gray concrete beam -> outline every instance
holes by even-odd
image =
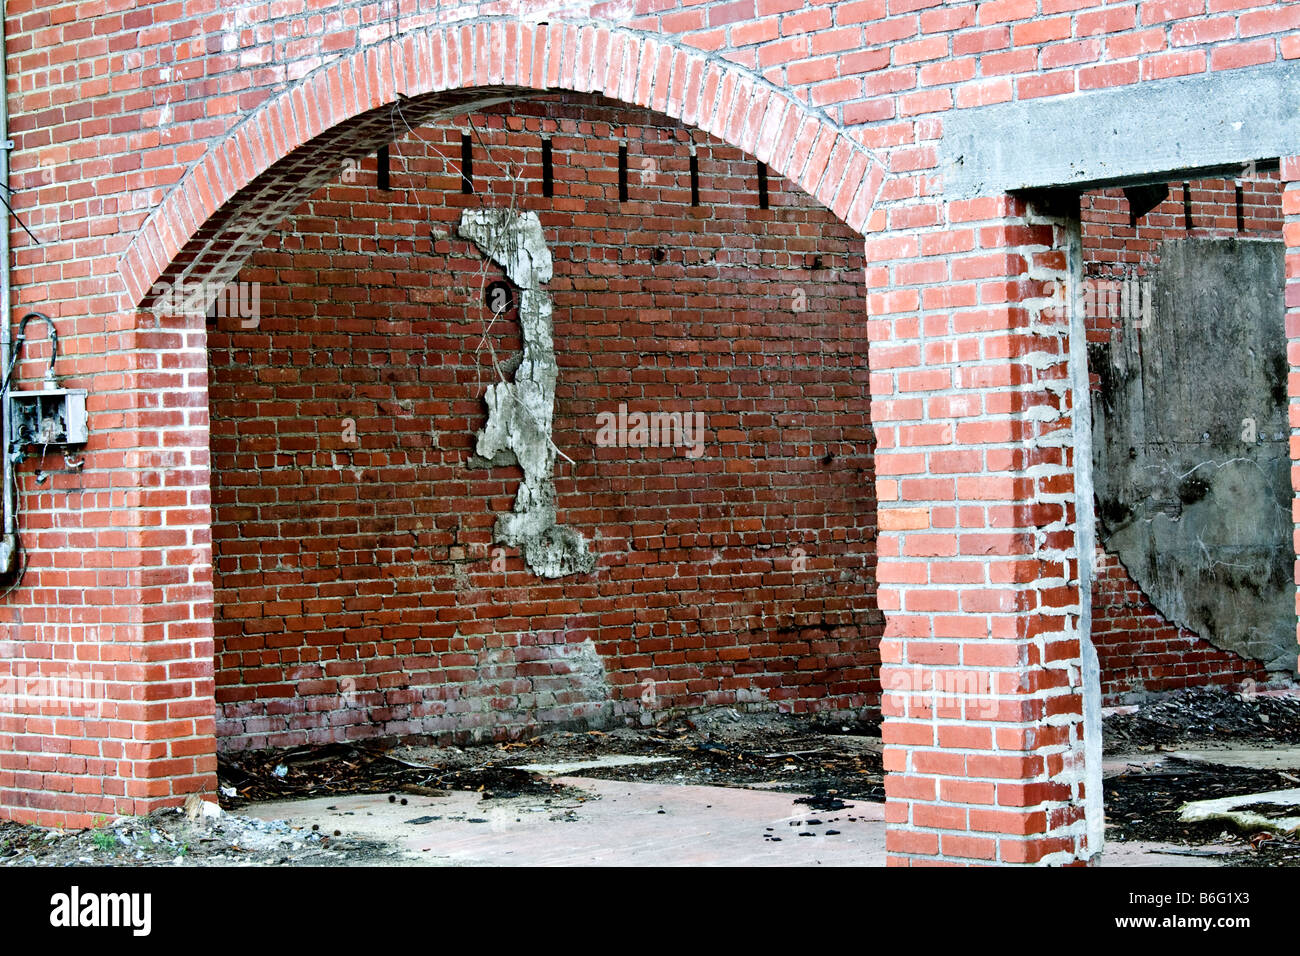
[[[1148,179],[1175,179],[1184,171],[1218,169],[1300,153],[1300,63],[1287,62],[1055,97],[1013,102],[951,112],[945,116],[940,162],[947,199],[962,199],[1030,189],[1073,187],[1083,188]]]

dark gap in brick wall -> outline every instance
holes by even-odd
[[[1219,648],[1161,615],[1115,555],[1107,553],[1099,542],[1092,601],[1092,638],[1100,659],[1103,696],[1108,704],[1119,703],[1131,695],[1166,692],[1189,687],[1238,684],[1246,679],[1266,680],[1268,675],[1260,663]],[[1183,239],[1195,228],[1197,237],[1230,238],[1241,232],[1280,236],[1282,226],[1281,183],[1275,175],[1265,174],[1235,183],[1230,179],[1182,181],[1181,197],[1172,194],[1135,225],[1130,224],[1124,193],[1115,187],[1085,193],[1081,200],[1084,277],[1121,282],[1143,275],[1159,261],[1161,243]],[[1123,316],[1096,314],[1091,308],[1084,319],[1090,350],[1107,347]],[[1091,374],[1093,390],[1102,387],[1096,370]]]
[[[472,140],[468,133],[463,133],[461,137],[461,193],[469,195],[474,193],[474,180]]]
[[[542,165],[542,192],[544,197],[552,198],[554,194],[553,161],[551,139],[544,138],[541,145]]]
[[[618,180],[619,202],[627,202],[629,197],[628,188],[628,150],[626,144],[620,144],[618,151]]]

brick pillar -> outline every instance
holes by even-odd
[[[1289,407],[1291,472],[1293,488],[1297,494],[1293,504],[1293,519],[1296,525],[1294,539],[1297,555],[1300,555],[1300,155],[1284,158],[1281,163],[1281,177],[1284,183],[1283,200],[1283,233],[1286,246],[1285,273],[1285,300],[1286,316],[1285,325],[1288,342],[1287,351],[1290,368],[1288,383],[1290,403]],[[1296,581],[1300,582],[1300,557],[1295,566]],[[1300,591],[1297,595],[1297,610],[1300,614]]]
[[[52,825],[87,826],[100,818],[143,813],[182,801],[187,793],[215,791],[210,522],[208,501],[206,344],[203,317],[158,322],[152,314],[72,315],[67,307],[53,314],[64,342],[59,368],[67,386],[89,388],[90,438],[80,473],[53,475],[37,485],[34,470],[63,468],[61,455],[23,466],[21,531],[29,567],[20,587],[0,600],[0,817]]]
[[[127,793],[136,795],[136,812],[178,803],[193,791],[216,796],[215,701],[207,332],[203,314],[157,317],[151,313],[137,314],[134,424],[138,441],[135,464],[140,493],[136,525],[142,612],[140,626],[140,679],[143,702],[131,747],[135,754]]]
[[[1075,506],[1069,316],[1062,299],[1069,275],[1070,224],[1034,217],[1022,201],[1002,197],[936,204],[926,216],[909,206],[907,216],[927,226],[868,233],[868,267],[872,412],[878,439],[879,599],[888,621],[881,647],[889,862],[1068,863],[1091,856],[1084,810],[1084,644]]]

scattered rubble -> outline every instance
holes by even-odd
[[[394,792],[436,797],[450,790],[469,790],[481,792],[484,797],[559,794],[563,789],[535,773],[502,765],[514,761],[462,759],[470,751],[449,750],[444,752],[450,760],[421,761],[399,751],[390,751],[378,746],[336,744],[287,750],[260,750],[220,756],[218,768],[222,807],[231,811],[252,802],[331,795]],[[495,748],[484,748],[484,758],[500,758],[500,752]]]
[[[1260,757],[1269,744],[1300,744],[1300,697],[1287,695],[1239,694],[1219,689],[1189,690],[1104,720],[1104,737],[1111,756],[1133,756],[1126,769],[1104,779],[1108,841],[1146,841],[1203,848],[1198,851],[1220,857],[1226,865],[1267,866],[1300,866],[1300,837],[1283,835],[1262,814],[1231,820],[1213,812],[1185,814],[1187,805],[1208,804],[1220,807],[1269,802],[1274,792],[1295,788],[1300,779]],[[1215,747],[1191,748],[1193,743],[1214,743]]]
[[[1300,742],[1300,696],[1251,693],[1241,694],[1217,687],[1184,691],[1150,704],[1141,706],[1134,713],[1113,715],[1104,721],[1105,746],[1109,749],[1147,745],[1214,740]]]
[[[732,786],[754,786],[785,792],[882,801],[884,797],[879,736],[867,736],[876,725],[774,714],[744,714],[726,708],[678,719],[658,728],[548,733],[526,741],[469,747],[339,745],[225,754],[218,763],[223,807],[233,810],[251,801],[396,791],[428,795],[447,790],[475,790],[491,796],[561,794],[564,788],[545,779],[550,772],[599,779]]]
[[[210,802],[195,813],[184,808],[163,809],[144,817],[125,818],[84,830],[49,829],[10,822],[0,822],[0,865],[57,867],[76,866],[247,866],[280,865],[328,866],[388,863],[396,861],[392,849],[383,844],[291,825],[286,822],[225,813]]]

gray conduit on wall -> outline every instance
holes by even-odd
[[[19,567],[19,541],[17,531],[17,493],[14,466],[9,454],[11,421],[7,408],[0,408],[0,456],[3,460],[3,479],[0,491],[0,509],[3,513],[3,533],[0,537],[0,580],[9,581]],[[8,369],[10,362],[11,340],[10,319],[11,311],[10,234],[10,218],[7,206],[3,226],[0,230],[0,369]],[[10,175],[10,152],[13,145],[9,142],[7,96],[7,66],[5,34],[5,4],[0,0],[0,188],[9,193]]]

